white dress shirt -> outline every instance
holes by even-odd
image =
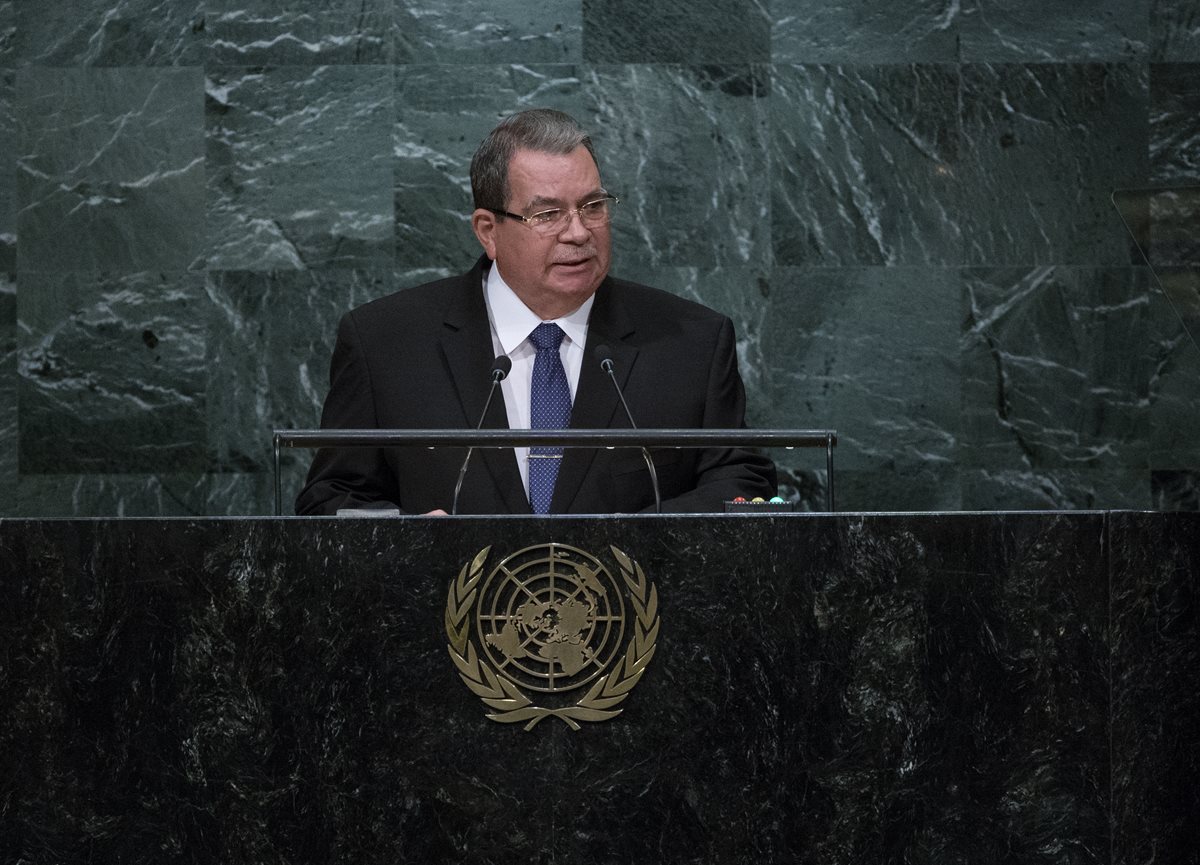
[[[501,385],[507,412],[508,425],[512,429],[530,429],[531,380],[537,349],[529,339],[530,334],[543,320],[527,307],[504,280],[497,264],[484,273],[483,286],[495,355],[506,354],[512,362],[512,369]],[[582,364],[590,311],[594,300],[594,295],[566,317],[550,320],[565,332],[560,351],[573,403],[575,398]],[[514,448],[522,483],[528,494],[528,448]]]

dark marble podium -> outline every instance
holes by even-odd
[[[1083,512],[1056,513],[590,518],[463,518],[0,521],[0,861],[30,863],[782,863],[1196,863],[1200,786],[1200,629],[1197,622],[1200,514]],[[616,719],[572,728],[552,717],[531,730],[491,722],[450,661],[444,622],[448,585],[479,550],[490,545],[498,554],[550,541],[601,553],[614,545],[636,558],[659,591],[661,622],[655,657]]]

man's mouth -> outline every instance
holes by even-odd
[[[565,256],[561,259],[554,262],[554,265],[562,267],[579,267],[590,263],[595,256],[595,251],[585,248],[567,251],[574,255]]]

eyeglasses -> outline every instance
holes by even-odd
[[[528,216],[524,216],[501,209],[487,208],[493,213],[521,221],[537,233],[543,235],[552,235],[561,232],[569,223],[572,214],[578,214],[581,222],[586,228],[598,228],[610,223],[613,210],[619,199],[613,196],[607,196],[585,203],[575,209],[559,208],[543,210]]]

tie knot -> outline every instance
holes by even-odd
[[[556,323],[541,323],[531,333],[529,337],[539,352],[546,349],[558,349],[565,335],[563,331]]]

